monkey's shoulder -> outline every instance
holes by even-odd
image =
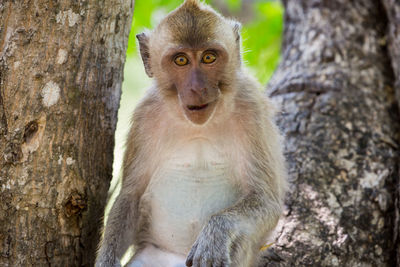
[[[162,99],[157,91],[155,87],[150,87],[146,92],[146,93],[140,100],[133,112],[132,121],[132,125],[138,124],[142,124],[149,120],[147,119],[149,118],[155,118],[160,112],[160,108],[163,104],[163,103]]]

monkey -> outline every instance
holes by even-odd
[[[96,259],[96,266],[121,266],[120,259],[129,246],[134,245],[135,253],[127,266],[134,267],[192,267],[220,266],[247,267],[256,266],[264,241],[275,227],[282,213],[284,196],[287,188],[285,161],[282,150],[283,138],[274,121],[275,107],[261,91],[262,86],[245,70],[241,52],[240,23],[224,17],[209,6],[197,0],[185,0],[179,7],[167,15],[152,31],[148,30],[136,36],[145,71],[153,82],[133,113],[131,129],[128,135],[122,170],[122,188],[110,211]]]

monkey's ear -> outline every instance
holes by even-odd
[[[152,76],[153,78],[153,73],[151,69],[150,58],[149,44],[149,40],[148,33],[147,35],[144,31],[143,33],[137,34],[136,37],[138,41],[139,45],[139,48],[142,59],[145,69],[146,74],[151,78]]]
[[[241,25],[240,23],[236,21],[232,21],[233,26],[233,30],[235,37],[236,42],[240,45],[240,35]]]
[[[239,59],[239,62],[241,62],[241,43],[240,36],[241,24],[239,22],[235,21],[231,21],[232,25],[233,25],[232,27],[236,43],[238,59]]]

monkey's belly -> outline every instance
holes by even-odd
[[[180,164],[174,164],[175,159],[168,162],[166,167],[162,167],[153,179],[150,185],[151,224],[150,229],[150,235],[153,242],[160,247],[176,253],[187,254],[205,223],[209,220],[210,216],[234,204],[238,198],[239,194],[232,178],[228,173],[228,169],[226,164],[219,162],[206,162],[201,166],[193,167],[196,163],[185,162],[179,159]]]

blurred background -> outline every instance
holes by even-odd
[[[249,69],[259,80],[263,84],[267,83],[279,61],[279,57],[283,22],[283,8],[280,2],[275,0],[206,0],[205,2],[211,5],[226,17],[234,18],[242,23],[242,47],[244,63]],[[110,191],[114,197],[119,190],[118,180],[120,173],[124,150],[125,139],[129,129],[131,115],[135,106],[140,99],[150,83],[150,79],[145,74],[141,59],[138,52],[135,35],[147,28],[153,29],[163,17],[181,4],[184,0],[136,0],[131,32],[130,35],[124,74],[124,80],[122,88],[122,94],[118,116],[114,155],[113,176]],[[111,198],[109,204],[113,202]],[[106,208],[109,209],[110,205]]]

